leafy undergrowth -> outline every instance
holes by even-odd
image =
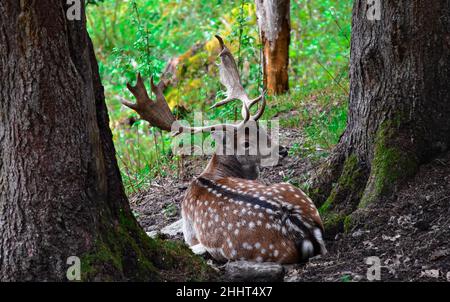
[[[236,111],[237,105],[231,105],[212,111],[205,110],[214,102],[225,96],[218,79],[216,34],[222,35],[237,59],[244,86],[251,96],[257,95],[262,84],[260,46],[254,0],[228,1],[190,0],[185,1],[161,0],[132,0],[127,1],[90,1],[99,5],[89,5],[87,11],[89,33],[93,40],[104,86],[118,160],[127,192],[134,193],[146,189],[154,178],[169,176],[176,172],[179,166],[178,158],[171,153],[171,139],[168,135],[148,126],[146,122],[136,120],[138,115],[120,105],[119,98],[133,99],[126,87],[126,82],[135,82],[135,74],[140,71],[146,79],[153,75],[158,80],[168,61],[177,57],[180,62],[175,73],[175,82],[164,93],[176,116],[190,121],[195,111],[203,111],[207,120],[233,120],[240,114]],[[264,117],[268,119],[278,114],[284,127],[305,127],[307,136],[303,146],[292,146],[293,153],[308,156],[320,148],[320,155],[325,154],[336,141],[346,120],[345,98],[348,93],[348,66],[350,45],[351,15],[352,2],[325,0],[291,2],[291,35],[289,75],[291,92],[288,96],[270,99],[271,106]]]
[[[346,126],[347,116],[347,97],[340,87],[333,86],[329,88],[309,91],[295,92],[282,96],[268,97],[268,107],[261,120],[271,121],[279,120],[281,131],[299,129],[304,137],[301,142],[294,142],[290,147],[290,156],[309,157],[313,160],[318,160],[327,156],[339,139]],[[125,186],[128,193],[136,193],[147,188],[154,179],[167,177],[178,176],[182,173],[182,163],[180,157],[172,153],[172,145],[173,141],[169,134],[148,126],[147,122],[138,121],[131,125],[117,125],[121,130],[116,129],[115,144]],[[217,120],[217,112],[208,112],[204,117],[208,120]],[[190,119],[192,115],[188,114],[186,118]],[[225,110],[233,107],[226,106]]]

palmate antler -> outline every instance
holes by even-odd
[[[175,125],[176,119],[172,113],[163,94],[163,82],[155,85],[152,77],[151,82],[152,91],[156,94],[156,101],[151,100],[148,95],[141,76],[139,73],[137,79],[137,84],[134,86],[127,84],[128,88],[136,98],[137,102],[132,103],[123,99],[121,101],[124,105],[132,109],[138,113],[142,119],[148,121],[151,125],[167,131],[174,131],[175,135],[185,132],[197,133],[198,132],[205,132],[215,130],[238,129],[245,125],[249,120],[257,121],[262,115],[265,109],[266,101],[265,103],[264,93],[256,99],[250,100],[242,85],[236,63],[234,58],[220,36],[216,36],[220,44],[221,48],[220,56],[221,60],[220,69],[220,80],[227,90],[227,98],[213,105],[211,108],[215,108],[226,104],[234,100],[239,100],[243,102],[242,111],[243,120],[236,124],[220,124],[202,127],[184,127],[177,123]],[[250,116],[250,110],[252,106],[262,100],[262,105],[254,116]]]
[[[220,81],[227,89],[226,93],[227,97],[223,100],[215,104],[210,108],[216,108],[224,105],[234,100],[240,100],[243,102],[243,106],[247,106],[248,110],[255,104],[261,100],[264,102],[256,114],[249,119],[257,121],[262,115],[265,109],[266,101],[265,103],[264,92],[258,98],[251,100],[249,98],[241,83],[241,81],[238,70],[237,65],[233,56],[230,51],[225,45],[223,40],[220,36],[216,35],[216,37],[220,43],[221,51],[219,55],[221,59],[221,63],[219,67]],[[244,107],[243,109],[243,115],[244,113]]]
[[[131,93],[135,96],[137,103],[132,103],[122,99],[121,100],[122,104],[134,110],[140,115],[142,119],[148,121],[151,125],[167,131],[171,131],[172,125],[176,120],[176,119],[172,113],[163,94],[162,87],[163,83],[162,81],[156,86],[152,77],[151,80],[151,88],[156,97],[156,101],[154,101],[148,96],[141,74],[138,74],[137,78],[137,82],[135,86],[131,86],[128,82],[127,87]]]

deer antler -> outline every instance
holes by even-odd
[[[126,100],[121,99],[122,104],[136,111],[144,120],[148,121],[151,125],[170,132],[172,125],[176,120],[169,107],[163,94],[162,87],[164,84],[163,80],[157,85],[154,84],[153,78],[151,78],[151,88],[156,96],[156,101],[151,100],[148,95],[142,78],[140,72],[137,77],[137,82],[135,86],[131,86],[128,82],[127,87],[136,99],[136,103],[132,103]]]
[[[250,108],[261,100],[263,100],[263,103],[256,115],[251,117],[250,119],[257,121],[262,115],[265,109],[266,103],[264,97],[265,92],[255,99],[251,100],[248,95],[245,91],[242,85],[238,70],[237,65],[233,56],[230,51],[225,45],[223,40],[220,36],[216,35],[215,37],[220,42],[221,51],[219,55],[221,59],[221,63],[219,67],[220,79],[221,83],[225,86],[227,90],[226,93],[227,97],[223,100],[216,103],[210,108],[216,108],[224,105],[234,100],[240,100],[243,102],[243,106],[247,107],[249,111]]]
[[[245,125],[251,119],[255,121],[261,117],[264,111],[266,103],[264,93],[256,99],[250,100],[241,83],[238,70],[234,58],[229,50],[224,44],[223,40],[220,36],[216,36],[220,43],[221,47],[220,81],[227,89],[227,98],[215,104],[212,108],[218,107],[234,100],[241,100],[243,104],[242,111],[243,120],[239,123],[235,124],[220,124],[202,127],[185,127],[178,124],[173,125],[176,120],[169,107],[163,93],[165,85],[163,80],[157,85],[154,84],[153,78],[151,78],[151,89],[156,95],[156,101],[151,100],[148,95],[140,73],[137,77],[137,82],[134,87],[128,83],[127,87],[136,98],[136,103],[132,103],[124,99],[120,99],[123,104],[137,112],[144,120],[148,121],[151,125],[167,131],[175,130],[175,135],[185,132],[197,133],[202,131],[225,130],[228,128],[238,129]],[[262,105],[254,116],[250,116],[250,108],[262,99]]]

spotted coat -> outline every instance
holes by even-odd
[[[185,241],[191,246],[201,244],[218,261],[242,260],[262,262],[295,263],[309,258],[317,254],[326,252],[322,237],[323,227],[318,211],[312,201],[304,192],[290,184],[283,183],[267,186],[253,180],[228,177],[212,180],[200,176],[193,181],[182,203],[182,211]]]

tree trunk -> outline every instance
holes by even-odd
[[[267,90],[269,94],[281,94],[287,92],[289,88],[288,77],[289,54],[290,34],[290,0],[256,0],[256,9],[260,31],[261,39],[263,46],[263,72],[264,86]]]
[[[343,221],[350,222],[346,217],[358,208],[364,208],[373,202],[391,198],[401,184],[407,179],[415,175],[420,165],[429,161],[438,154],[450,149],[450,1],[405,0],[393,1],[380,1],[381,7],[380,20],[373,20],[372,9],[366,0],[359,0],[354,3],[351,51],[349,116],[347,128],[331,158],[322,166],[314,183],[315,190],[311,192],[322,205],[322,212],[332,226]]]
[[[0,78],[2,83],[0,109],[0,281],[20,280],[57,281],[66,280],[67,259],[73,255],[81,259],[81,275],[84,280],[154,280],[160,278],[159,270],[169,269],[163,260],[182,262],[189,258],[178,259],[182,249],[177,252],[166,250],[159,241],[150,240],[138,225],[130,209],[123,187],[116,160],[105,102],[93,48],[85,27],[84,3],[82,4],[81,21],[68,21],[65,13],[69,7],[64,6],[65,1],[23,1],[9,0],[0,2]],[[201,275],[204,269],[201,263],[194,261],[202,271],[196,275]]]

